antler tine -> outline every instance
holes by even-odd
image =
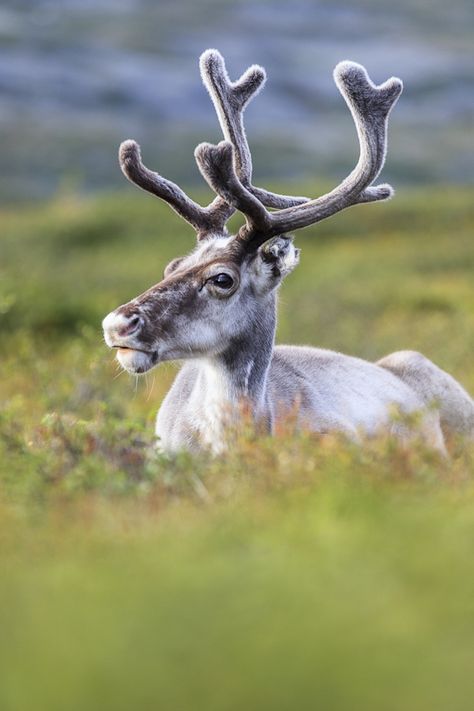
[[[300,205],[269,213],[263,206],[259,211],[252,194],[241,184],[237,189],[235,184],[238,178],[228,163],[227,151],[220,143],[217,152],[207,145],[197,146],[201,171],[217,193],[226,196],[226,200],[246,214],[247,223],[238,235],[243,239],[259,242],[274,235],[304,227],[322,220],[352,205],[387,199],[394,193],[389,185],[370,186],[383,168],[386,152],[388,116],[403,88],[401,80],[393,77],[380,86],[373,85],[362,65],[351,62],[342,62],[335,68],[334,77],[337,85],[350,109],[356,125],[360,146],[360,156],[357,165],[348,177],[336,188],[323,196]],[[217,163],[227,160],[227,169],[233,173],[226,178],[223,171]]]
[[[171,181],[166,179],[156,172],[150,171],[142,162],[139,144],[132,140],[127,140],[120,145],[119,154],[119,160],[122,171],[129,180],[144,190],[164,200],[183,218],[196,230],[198,240],[204,239],[214,232],[221,232],[225,230],[225,224],[234,210],[223,198],[218,196],[206,207],[202,207],[187,196],[181,188]]]
[[[244,214],[246,218],[246,229],[245,236],[259,232],[266,235],[271,228],[271,217],[273,213],[269,213],[264,206],[242,183],[235,172],[234,163],[235,156],[232,144],[227,141],[223,141],[216,145],[205,143],[199,144],[195,150],[195,158],[202,175],[215,192],[222,197],[237,210]],[[244,236],[241,230],[238,235],[241,240]]]
[[[264,85],[266,80],[266,74],[264,69],[256,64],[249,67],[236,82],[231,82],[228,75],[222,55],[216,49],[209,49],[202,54],[200,60],[201,75],[204,84],[208,90],[214,105],[224,137],[228,141],[234,146],[234,153],[235,172],[242,185],[265,205],[272,208],[286,208],[302,204],[310,200],[305,197],[299,197],[279,195],[252,185],[252,160],[243,122],[243,113],[247,104],[261,89]]]

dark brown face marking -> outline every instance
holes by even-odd
[[[200,318],[211,318],[213,307],[218,299],[230,298],[240,286],[240,270],[243,262],[247,257],[246,250],[234,241],[222,248],[216,248],[214,240],[201,246],[187,257],[183,257],[172,260],[166,268],[163,280],[129,302],[117,309],[116,313],[132,320],[137,314],[144,320],[139,335],[139,342],[146,348],[151,348],[159,340],[176,338],[187,323],[191,324]],[[212,283],[213,277],[220,273],[228,274],[232,280],[232,289],[222,289]],[[209,298],[202,297],[202,293],[205,287]]]
[[[265,321],[268,304],[265,296],[275,289],[282,279],[297,263],[291,239],[284,237],[273,238],[266,248],[250,249],[249,245],[236,238],[219,236],[200,245],[189,255],[172,261],[168,266],[165,276],[161,281],[110,314],[105,328],[108,344],[149,354],[150,359],[143,363],[137,358],[134,362],[135,370],[143,365],[145,370],[161,361],[222,354],[236,338],[239,343],[252,324],[260,324]]]

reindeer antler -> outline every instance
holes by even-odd
[[[384,165],[386,151],[388,117],[402,90],[402,81],[393,77],[380,86],[374,85],[361,65],[351,62],[340,62],[334,72],[335,82],[349,107],[356,125],[360,146],[360,156],[356,167],[340,185],[330,192],[316,199],[278,195],[252,185],[252,161],[243,123],[243,112],[250,99],[258,93],[267,78],[264,69],[254,64],[235,82],[231,82],[226,71],[224,60],[217,50],[206,50],[200,60],[202,79],[212,98],[226,140],[216,146],[206,143],[196,146],[195,155],[200,171],[217,196],[208,206],[202,207],[188,197],[177,185],[145,167],[141,160],[140,149],[135,141],[127,140],[120,146],[119,157],[122,170],[129,180],[145,190],[168,202],[175,211],[196,229],[198,240],[225,232],[225,224],[236,209],[246,216],[246,224],[239,232],[237,237],[255,246],[274,235],[301,228],[322,220],[352,205],[361,203],[388,199],[394,192],[389,185],[372,186]],[[280,208],[269,213],[266,207]]]
[[[362,65],[346,61],[338,64],[334,72],[335,82],[349,107],[356,125],[360,146],[360,156],[357,165],[347,178],[336,188],[323,196],[296,206],[269,212],[248,186],[243,183],[234,166],[235,157],[230,143],[225,141],[215,146],[203,143],[198,146],[195,153],[202,174],[215,191],[236,209],[245,214],[247,224],[240,230],[238,238],[257,244],[274,235],[314,224],[354,204],[389,199],[394,192],[388,184],[376,186],[371,185],[382,169],[386,153],[388,116],[404,87],[400,79],[392,78],[379,86],[374,85]]]
[[[187,196],[181,188],[171,181],[166,179],[156,172],[150,171],[142,162],[139,144],[132,140],[126,140],[119,147],[119,160],[122,171],[129,180],[143,189],[166,201],[178,214],[194,227],[197,233],[198,240],[205,238],[212,232],[223,231],[227,221],[235,209],[221,197],[217,197],[206,207],[202,207]]]
[[[252,97],[258,92],[265,79],[265,72],[261,67],[251,66],[236,83],[231,83],[226,72],[223,57],[215,50],[209,50],[201,56],[201,68],[202,78],[212,97],[225,137],[232,141],[235,147],[239,174],[249,187],[252,170],[250,151],[246,141],[242,118],[243,110]],[[145,190],[164,200],[196,230],[198,240],[204,239],[213,234],[225,232],[225,224],[236,209],[219,195],[206,207],[202,207],[187,196],[181,188],[156,172],[150,170],[142,163],[139,145],[135,141],[127,140],[121,144],[119,151],[119,160],[122,171],[129,180]],[[295,201],[286,204],[299,204]]]
[[[264,68],[254,64],[235,82],[231,82],[226,71],[224,60],[218,51],[210,49],[201,55],[200,62],[202,80],[209,92],[215,107],[224,136],[233,145],[237,174],[242,184],[266,206],[284,208],[308,202],[308,198],[279,195],[253,186],[251,182],[252,176],[252,161],[243,123],[243,113],[248,103],[260,90],[266,80]],[[129,180],[143,189],[166,201],[180,216],[193,226],[197,233],[198,240],[207,238],[213,234],[225,232],[226,223],[236,208],[221,196],[216,197],[207,207],[202,207],[187,196],[181,188],[158,173],[150,170],[142,163],[139,145],[135,141],[127,140],[122,143],[119,150],[119,160],[122,171]]]
[[[251,65],[235,83],[230,81],[222,55],[216,49],[208,49],[200,56],[200,64],[202,80],[208,90],[215,107],[224,137],[233,147],[234,165],[236,174],[241,184],[257,198],[262,204],[272,208],[286,208],[308,202],[309,198],[293,196],[279,195],[252,185],[252,158],[245,132],[243,121],[243,113],[247,104],[263,87],[266,81],[266,72],[260,65]]]

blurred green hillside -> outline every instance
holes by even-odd
[[[152,453],[153,417],[177,369],[167,364],[137,381],[119,372],[102,339],[100,323],[105,314],[159,280],[166,262],[192,248],[194,235],[160,202],[133,191],[89,201],[66,194],[47,205],[0,213],[0,323],[2,348],[0,394],[0,704],[1,711],[128,711],[132,709],[188,710],[292,709],[462,711],[472,709],[474,641],[474,452],[466,443],[454,442],[450,462],[419,450],[401,451],[389,440],[358,449],[332,438],[319,439],[289,432],[274,440],[255,440],[249,432],[229,455],[213,460],[183,456],[169,460]],[[390,204],[358,206],[296,236],[302,262],[281,288],[278,341],[326,346],[373,360],[401,347],[421,350],[474,392],[474,257],[472,200],[467,190],[401,191]],[[294,192],[317,195],[321,186],[303,185]]]

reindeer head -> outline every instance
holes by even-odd
[[[179,187],[142,165],[139,146],[132,140],[121,144],[119,157],[122,170],[127,178],[145,190],[163,199],[196,230],[198,243],[194,251],[186,257],[173,260],[166,268],[163,280],[138,297],[114,310],[103,321],[105,340],[109,346],[118,349],[117,357],[124,368],[135,373],[145,372],[159,362],[166,360],[218,355],[226,351],[231,343],[242,337],[251,324],[265,328],[268,314],[272,314],[275,289],[298,262],[299,253],[286,233],[313,224],[355,204],[388,199],[394,193],[389,185],[371,186],[384,165],[388,116],[402,89],[401,80],[393,78],[378,87],[373,84],[362,66],[351,62],[341,62],[335,69],[334,78],[354,117],[360,144],[360,158],[352,173],[334,190],[316,199],[279,195],[253,186],[251,156],[243,124],[243,112],[248,102],[265,83],[265,72],[261,67],[251,66],[235,84],[229,80],[223,59],[217,50],[207,50],[201,57],[201,75],[214,103],[225,139],[217,145],[202,143],[196,147],[195,156],[200,172],[218,196],[205,208],[190,199]],[[226,223],[237,209],[245,216],[245,225],[233,237],[227,233]]]

